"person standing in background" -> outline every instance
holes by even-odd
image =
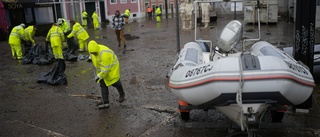
[[[126,41],[124,35],[124,27],[125,23],[124,18],[123,16],[120,16],[120,14],[119,10],[116,10],[115,15],[112,20],[113,21],[112,25],[112,29],[113,27],[114,31],[116,34],[116,35],[118,43],[118,47],[122,46],[121,45],[120,39],[121,40],[122,40],[123,45],[124,43],[124,48],[126,48]]]
[[[93,25],[95,30],[98,30],[99,24],[99,18],[97,13],[96,12],[95,10],[92,15]]]
[[[152,10],[149,6],[147,9],[147,11],[149,20],[152,20]]]
[[[156,21],[159,22],[161,21],[161,17],[162,13],[160,7],[156,6]]]
[[[82,24],[83,26],[87,26],[87,12],[84,10],[83,9],[82,16]]]
[[[126,9],[124,13],[124,16],[126,24],[128,24],[130,15],[130,9]]]

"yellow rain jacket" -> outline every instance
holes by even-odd
[[[61,27],[61,28],[63,32],[63,33],[67,33],[70,29],[70,27],[68,23],[65,19],[62,19],[63,21],[60,27]]]
[[[92,16],[94,28],[95,29],[99,27],[99,21],[98,16],[96,12],[93,12]]]
[[[128,19],[130,17],[130,13],[129,9],[126,9],[124,13],[124,14]]]
[[[25,35],[24,28],[20,25],[16,26],[12,29],[12,30],[9,37],[9,44],[12,45],[21,45],[21,40],[25,40]]]
[[[161,10],[159,6],[156,10],[156,14],[157,16],[161,16]]]
[[[87,18],[87,12],[85,11],[83,12],[82,13],[82,18]]]
[[[70,37],[76,36],[78,40],[80,40],[84,41],[88,39],[89,37],[89,36],[86,30],[77,22],[73,25],[72,32],[66,37],[68,38],[72,38]]]
[[[32,44],[35,44],[34,37],[35,32],[34,27],[35,26],[29,26],[23,31],[25,31],[25,35],[26,39],[27,40],[32,42]]]
[[[82,25],[85,26],[87,25],[87,13],[88,12],[84,11],[82,13]]]
[[[120,78],[120,64],[116,55],[111,49],[104,45],[101,45],[92,40],[92,41],[89,42],[88,49],[89,53],[96,52],[99,54],[95,55],[91,54],[92,56],[92,62],[96,69],[96,73],[100,80],[103,79],[107,87],[113,84],[119,80]]]
[[[63,32],[61,28],[57,26],[53,25],[51,29],[49,31],[46,37],[46,41],[49,41],[50,39],[51,47],[59,46],[62,46],[62,42],[65,41],[65,37]]]

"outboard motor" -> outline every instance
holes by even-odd
[[[234,48],[238,43],[242,37],[243,32],[243,28],[242,24],[238,21],[236,20],[232,20],[234,21],[229,22],[226,26],[221,33],[217,43],[217,47],[223,52],[228,52]]]

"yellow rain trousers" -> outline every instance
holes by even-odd
[[[22,59],[22,49],[21,40],[25,40],[25,35],[24,28],[22,26],[18,25],[19,26],[15,26],[12,30],[9,37],[9,42],[8,40],[10,47],[11,45],[12,57],[15,59]]]
[[[53,53],[55,57],[55,59],[63,59],[62,44],[63,41],[65,41],[65,37],[63,32],[61,28],[57,26],[53,25],[51,29],[49,31],[46,37],[46,41],[49,41],[50,40],[51,45]]]
[[[99,23],[98,16],[96,12],[95,11],[92,15],[92,17],[94,29],[98,29],[99,25]]]

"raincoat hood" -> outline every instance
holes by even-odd
[[[91,40],[88,45],[88,52],[91,53],[95,52],[99,52],[99,48],[98,43],[97,43],[93,40]]]

